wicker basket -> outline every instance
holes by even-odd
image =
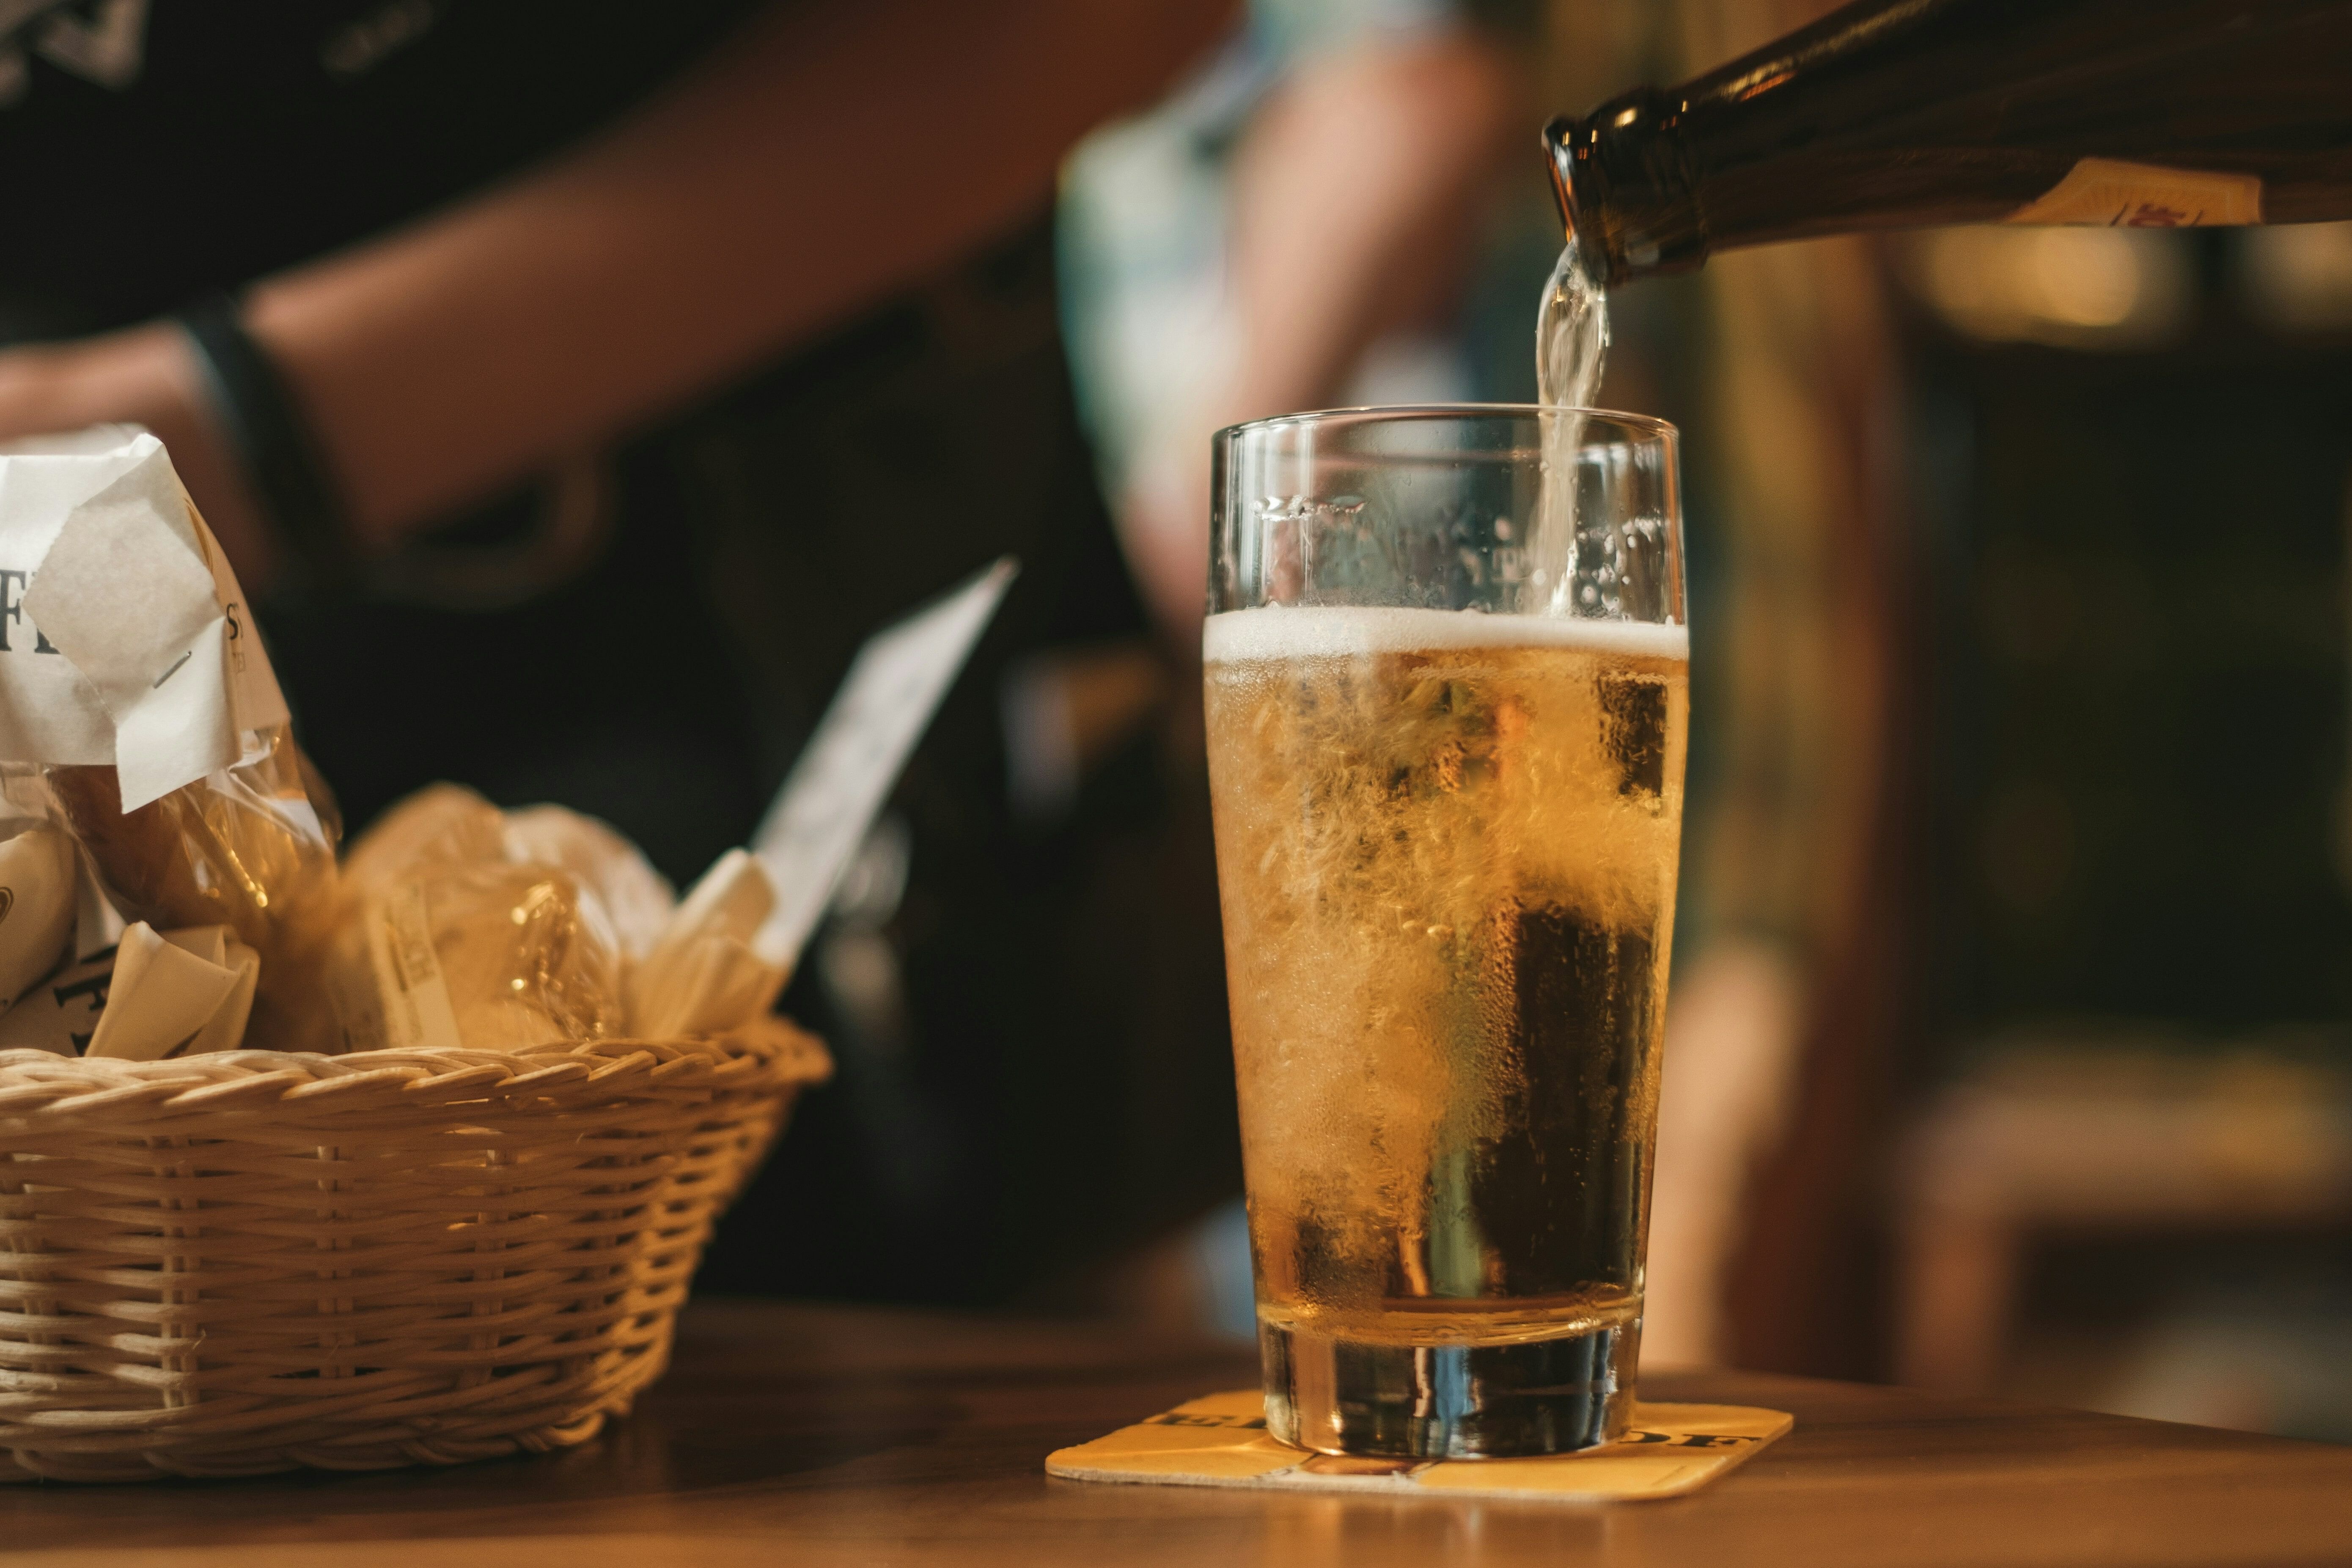
[[[383,1051],[337,1057],[247,1052],[147,1063],[0,1052],[0,1479],[128,1479],[456,1462],[584,1442],[663,1370],[678,1310],[713,1222],[770,1145],[796,1091],[829,1070],[818,1043],[778,1022],[719,1042],[560,1044],[520,1052]]]

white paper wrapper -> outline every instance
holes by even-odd
[[[628,983],[629,1032],[643,1038],[719,1032],[746,1023],[772,1005],[789,973],[787,968],[759,956],[752,944],[778,906],[777,895],[764,865],[750,852],[734,848],[717,860],[677,907],[650,952],[632,969]]]
[[[76,858],[78,869],[73,956],[79,963],[110,952],[118,946],[127,922],[103,885],[103,879],[86,848],[77,848]]]
[[[94,1036],[107,1004],[116,952],[110,948],[76,962],[29,990],[0,1019],[0,1049],[36,1049],[63,1056],[79,1056]]]
[[[121,945],[69,965],[29,991],[0,1021],[0,1049],[32,1048],[60,1054],[146,1060],[239,1048],[254,1000],[260,959],[225,925],[158,932],[142,921],[127,926]]]
[[[193,1046],[224,1011],[232,1007],[243,973],[228,965],[225,927],[205,928],[202,932],[173,933],[184,940],[168,940],[142,921],[128,926],[117,952],[107,1005],[83,1055],[134,1060],[155,1060],[177,1055]],[[245,985],[246,1008],[250,1009],[251,986]]]
[[[231,927],[217,925],[161,933],[164,941],[230,973],[235,978],[227,995],[196,1036],[177,1055],[192,1056],[237,1049],[242,1044],[254,1005],[260,966],[259,954],[236,938]]]
[[[112,763],[120,773],[122,810],[129,811],[238,760],[245,733],[287,722],[287,710],[267,656],[250,630],[240,589],[222,551],[188,501],[160,442],[137,427],[119,426],[0,446],[0,760],[72,764]]]
[[[730,935],[709,935],[695,939],[671,955],[662,966],[634,977],[631,992],[630,1034],[646,1039],[722,1033],[741,1026],[772,1009],[788,976],[786,970],[761,960],[744,942]]]
[[[765,866],[751,853],[740,848],[728,850],[704,873],[673,913],[648,958],[655,964],[680,952],[698,937],[727,935],[747,943],[761,931],[777,904],[776,891]]]

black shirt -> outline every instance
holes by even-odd
[[[0,292],[47,330],[86,331],[138,319],[182,304],[194,286],[231,287],[402,223],[560,151],[622,113],[721,40],[755,5],[748,0],[0,0],[0,206],[10,239],[0,249]]]

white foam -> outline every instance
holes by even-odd
[[[1210,616],[1203,631],[1203,658],[1209,663],[1349,657],[1435,648],[1493,647],[1568,647],[1622,654],[1679,659],[1689,658],[1686,626],[1613,620],[1392,607],[1286,606],[1273,605]]]

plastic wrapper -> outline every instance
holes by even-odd
[[[320,989],[323,953],[339,910],[338,826],[330,796],[294,748],[288,709],[231,566],[181,486],[160,441],[134,426],[103,426],[0,445],[0,562],[17,584],[0,627],[0,787],[10,812],[68,833],[79,847],[72,948],[77,969],[142,921],[150,929],[140,948],[159,983],[180,966],[149,943],[158,934],[218,925],[252,955],[257,973],[250,1028],[257,1043],[292,1049],[331,1043],[334,1028]],[[0,986],[39,972],[47,932],[26,952],[0,935]]]
[[[336,1017],[326,985],[325,967],[344,900],[335,856],[341,820],[323,784],[282,725],[254,734],[238,763],[186,784],[126,814],[121,810],[115,769],[103,765],[58,765],[44,770],[61,817],[85,849],[107,894],[124,918],[162,931],[222,925],[256,955],[259,970],[246,1043],[258,1048],[333,1050],[337,1043]]]
[[[628,838],[604,822],[559,805],[541,805],[505,815],[506,858],[517,863],[550,865],[566,870],[602,905],[624,955],[633,960],[643,958],[659,940],[677,905],[675,890]]]
[[[437,784],[395,805],[354,845],[345,873],[355,901],[336,951],[334,988],[349,1049],[450,1043],[488,1049],[625,1033],[640,1038],[723,1033],[767,1012],[781,991],[786,972],[755,953],[753,940],[777,903],[763,867],[741,849],[722,856],[681,904],[633,844],[606,824],[559,806],[539,805],[505,815],[462,786]]]
[[[560,807],[540,806],[509,816],[464,786],[439,783],[395,805],[354,845],[344,872],[353,900],[336,947],[334,991],[348,1048],[451,1044],[487,1049],[603,1037],[622,1027],[627,950],[614,908],[624,910],[639,928],[658,927],[673,901],[667,887],[627,840],[604,825]]]
[[[77,924],[79,866],[72,840],[58,827],[27,817],[0,825],[0,1011],[5,1009],[62,963]]]
[[[507,820],[503,812],[473,791],[454,784],[441,783],[425,787],[390,807],[352,847],[342,869],[347,882],[361,895],[381,890],[415,875],[496,862],[506,858]]]
[[[621,955],[604,914],[570,873],[553,867],[492,863],[432,870],[370,890],[344,925],[333,955],[333,987],[347,1049],[457,1047],[485,1050],[509,1049],[562,1040],[591,1040],[617,1032],[622,1017]]]

